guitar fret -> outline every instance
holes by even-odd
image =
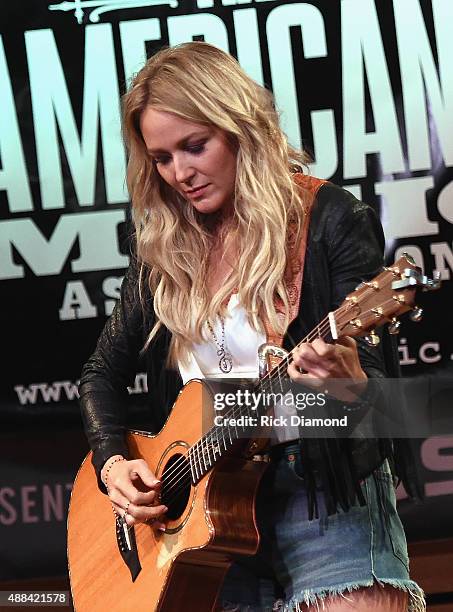
[[[195,446],[196,455],[194,464],[197,475],[197,480],[199,480],[201,476],[200,475],[201,470],[199,470],[200,466],[199,465],[199,459],[198,442]]]
[[[203,460],[203,454],[201,450],[200,449],[199,458],[199,464],[200,478],[204,476],[206,467]]]
[[[278,368],[277,371],[278,375],[278,379],[282,395],[284,392],[283,385],[281,376],[280,375],[280,368]]]
[[[212,450],[212,445],[211,440],[210,438],[206,438],[206,444],[208,456],[209,469],[210,468],[212,467],[212,458],[211,454]]]
[[[191,450],[193,449],[190,449],[188,455],[189,459],[189,466],[190,466],[192,482],[195,484],[196,482],[194,471],[194,469],[192,455]]]
[[[201,472],[203,476],[207,468],[205,458],[204,439],[204,437],[202,437],[200,441],[201,442],[200,446],[201,460]]]
[[[212,447],[211,449],[211,444],[206,438],[206,448],[208,455],[208,460],[209,466],[211,469],[212,465],[212,460],[211,453]]]
[[[205,450],[204,449],[202,445],[201,453],[203,461],[205,471],[209,470],[208,469],[206,462]]]
[[[212,461],[210,453],[211,451],[210,444],[206,438],[206,444],[207,458],[209,466],[209,468],[212,467]]]
[[[219,452],[219,457],[221,457],[222,456],[221,441],[220,442],[219,436],[218,429],[216,429],[216,433],[217,449],[218,454]]]
[[[219,453],[219,457],[221,456],[220,443],[219,445],[218,433],[216,429],[215,431],[215,435],[216,445],[214,449],[214,461],[216,460],[215,453],[217,452]]]

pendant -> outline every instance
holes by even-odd
[[[220,371],[224,373],[228,373],[232,371],[233,362],[232,357],[230,353],[224,350],[223,349],[223,354],[220,359],[219,362],[219,367]]]

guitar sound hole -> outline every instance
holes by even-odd
[[[169,519],[174,520],[181,516],[187,505],[189,499],[191,487],[191,473],[189,463],[182,454],[175,454],[169,460],[165,466],[162,475],[162,484],[161,503],[169,507],[166,515]]]

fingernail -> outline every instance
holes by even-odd
[[[155,480],[152,484],[152,486],[155,486],[161,483],[161,481],[159,480]]]
[[[158,529],[163,532],[167,531],[166,530],[166,527],[164,526],[160,526]]]

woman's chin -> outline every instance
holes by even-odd
[[[223,209],[223,205],[218,203],[206,201],[202,201],[198,202],[192,202],[192,205],[199,213],[208,215],[217,213]]]
[[[207,198],[191,202],[192,206],[200,213],[206,215],[210,215],[222,217],[229,217],[232,213],[234,209],[230,201],[226,201],[222,199],[211,200]]]

